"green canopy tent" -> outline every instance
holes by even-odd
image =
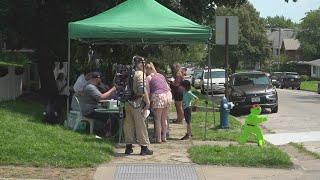
[[[201,42],[210,44],[210,40],[212,35],[212,29],[208,27],[198,24],[177,14],[153,0],[128,0],[115,7],[97,15],[83,20],[69,23],[68,54],[68,64],[70,64],[70,40],[73,39],[88,43],[101,44],[188,44]],[[70,66],[68,66],[68,88],[69,86],[69,78]],[[211,67],[210,62],[210,55],[209,58],[209,67]],[[210,45],[208,49],[210,52]]]
[[[92,17],[78,21],[69,23],[69,38],[76,39],[87,42],[98,42],[121,43],[126,43],[130,42],[137,43],[151,43],[155,44],[176,43],[207,42],[211,36],[211,29],[205,26],[200,25],[175,13],[153,0],[127,0],[127,1],[111,9]]]

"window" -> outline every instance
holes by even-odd
[[[237,75],[234,80],[233,84],[234,86],[251,85],[266,85],[270,84],[269,80],[267,76],[262,74],[247,74],[245,75]]]
[[[225,71],[211,71],[211,78],[225,78]],[[209,77],[209,72],[205,72],[204,77],[204,79],[208,79]]]
[[[315,74],[316,74],[316,66],[312,66],[312,73]]]

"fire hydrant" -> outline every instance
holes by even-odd
[[[231,102],[228,102],[227,98],[225,97],[223,97],[220,104],[220,125],[222,129],[226,129],[229,128],[229,124],[228,117],[230,113],[230,111],[234,106],[235,105]]]

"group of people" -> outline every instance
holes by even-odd
[[[127,103],[125,103],[125,117],[123,126],[124,136],[124,140],[126,144],[125,154],[129,154],[133,153],[133,148],[132,144],[137,143],[141,146],[141,150],[140,155],[152,155],[153,151],[149,149],[150,142],[146,124],[145,122],[147,111],[151,110],[153,113],[154,121],[155,143],[164,143],[167,141],[168,121],[168,117],[169,109],[173,99],[174,99],[177,112],[177,123],[182,123],[183,119],[185,119],[187,123],[187,132],[185,136],[181,138],[183,140],[188,139],[192,136],[191,127],[191,102],[197,98],[191,91],[191,85],[189,81],[183,80],[183,76],[186,70],[180,68],[177,64],[175,68],[174,75],[175,80],[173,82],[167,81],[166,77],[160,73],[158,73],[153,63],[149,62],[147,64],[143,57],[139,56],[133,56],[133,64],[135,69],[135,73],[133,77],[132,87],[133,95],[131,100]],[[91,72],[80,76],[74,86],[74,88],[76,95],[81,97],[81,108],[83,115],[101,121],[106,120],[106,114],[95,111],[98,106],[99,101],[109,98],[115,94],[117,87],[115,86],[103,93],[99,91],[98,87],[101,83],[101,78],[99,73],[95,72]]]

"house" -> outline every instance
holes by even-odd
[[[312,78],[316,78],[320,79],[320,59],[316,59],[318,60],[314,60],[307,63],[311,65],[311,76]]]
[[[291,60],[293,60],[298,61],[300,57],[299,52],[298,54],[298,50],[300,46],[300,42],[296,39],[283,39],[281,47],[281,54],[286,56]]]
[[[296,34],[293,29],[281,28],[270,28],[266,30],[267,39],[268,39],[270,46],[272,49],[272,51],[273,55],[278,56],[279,54],[279,50],[281,43],[282,41],[283,43],[283,39],[294,39],[296,36]]]

